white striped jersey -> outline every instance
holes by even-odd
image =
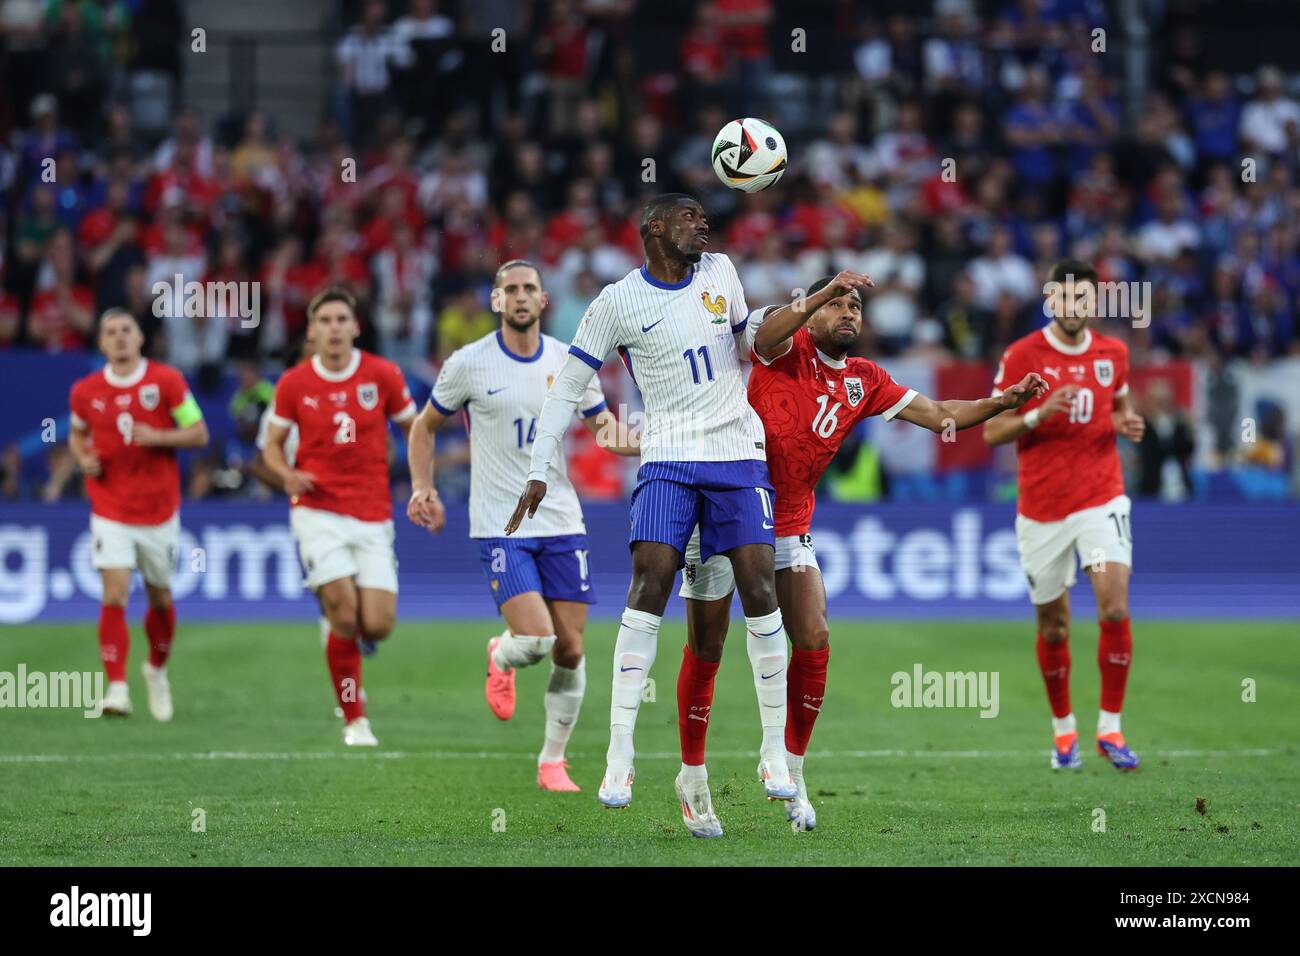
[[[457,350],[444,362],[430,399],[436,409],[448,417],[463,407],[466,411],[471,453],[470,531],[471,538],[501,537],[526,483],[539,414],[553,379],[567,361],[567,345],[543,333],[536,354],[526,357],[510,352],[499,330]],[[567,465],[562,447],[551,463],[547,480],[547,493],[534,516],[516,531],[514,537],[541,537],[586,533],[578,497],[567,475]],[[593,378],[577,408],[583,417],[592,417],[606,407],[598,378]]]
[[[646,412],[640,447],[641,462],[765,460],[763,423],[748,403],[741,362],[748,357],[737,338],[745,330],[747,311],[742,287],[732,262],[723,254],[705,253],[682,282],[671,286],[653,279],[643,266],[604,288],[588,309],[569,350],[597,370],[611,351],[617,350],[642,393]]]

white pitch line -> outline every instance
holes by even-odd
[[[284,752],[206,751],[201,752],[68,754],[0,754],[0,764],[83,763],[142,761],[288,761],[346,759],[401,760],[405,759],[476,760],[536,760],[536,754],[518,752],[404,751],[308,751]],[[884,749],[879,750],[815,751],[807,755],[815,760],[830,759],[865,760],[887,758],[942,759],[1041,758],[1047,750],[959,750],[953,751]],[[1232,750],[1182,750],[1142,751],[1150,757],[1188,759],[1279,756],[1287,752],[1278,748]],[[758,755],[754,751],[710,751],[708,757],[721,760],[752,759]],[[681,754],[674,752],[643,752],[636,755],[638,760],[679,760]],[[569,755],[578,759],[596,758],[599,754],[577,752]]]

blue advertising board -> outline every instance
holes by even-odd
[[[1022,618],[1030,613],[1024,576],[1019,567],[1011,506],[899,503],[862,506],[827,504],[818,506],[812,534],[834,618]],[[1300,618],[1300,507],[1293,504],[1173,505],[1137,502],[1133,514],[1135,546],[1132,611],[1135,618]],[[193,620],[314,618],[314,602],[301,583],[301,570],[284,503],[185,503],[174,590],[184,617]],[[0,504],[0,624],[96,619],[100,581],[92,566],[86,504]],[[492,617],[494,608],[475,544],[468,538],[465,507],[452,506],[446,530],[435,536],[411,525],[400,513],[395,522],[400,581],[399,614],[404,619]],[[598,597],[592,616],[613,619],[623,609],[630,570],[627,505],[602,503],[586,506],[592,580]],[[1074,594],[1076,615],[1092,614],[1091,592],[1082,573]],[[667,613],[680,616],[683,602],[674,596]]]

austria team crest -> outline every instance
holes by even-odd
[[[357,385],[357,398],[360,405],[363,409],[370,410],[374,409],[377,405],[378,401],[378,392],[376,383],[366,383]]]
[[[1099,359],[1094,361],[1094,371],[1098,384],[1104,387],[1112,385],[1114,374],[1113,363],[1111,359]]]
[[[846,393],[846,397],[851,407],[856,407],[862,400],[864,396],[864,388],[861,378],[857,377],[846,377],[844,381]]]
[[[145,410],[152,411],[158,407],[160,399],[160,390],[158,384],[147,384],[141,386],[139,390],[139,400],[142,406]]]

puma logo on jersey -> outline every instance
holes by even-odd
[[[313,408],[319,410],[318,399],[314,396],[303,396],[303,403]]]
[[[1060,380],[1061,374],[1060,367],[1053,367],[1045,366],[1043,370],[1045,375],[1050,375]]]
[[[727,308],[727,301],[725,297],[720,295],[715,298],[711,298],[708,291],[701,292],[701,298],[704,306],[707,311],[717,317],[713,322],[718,323],[725,321],[725,315]]]

